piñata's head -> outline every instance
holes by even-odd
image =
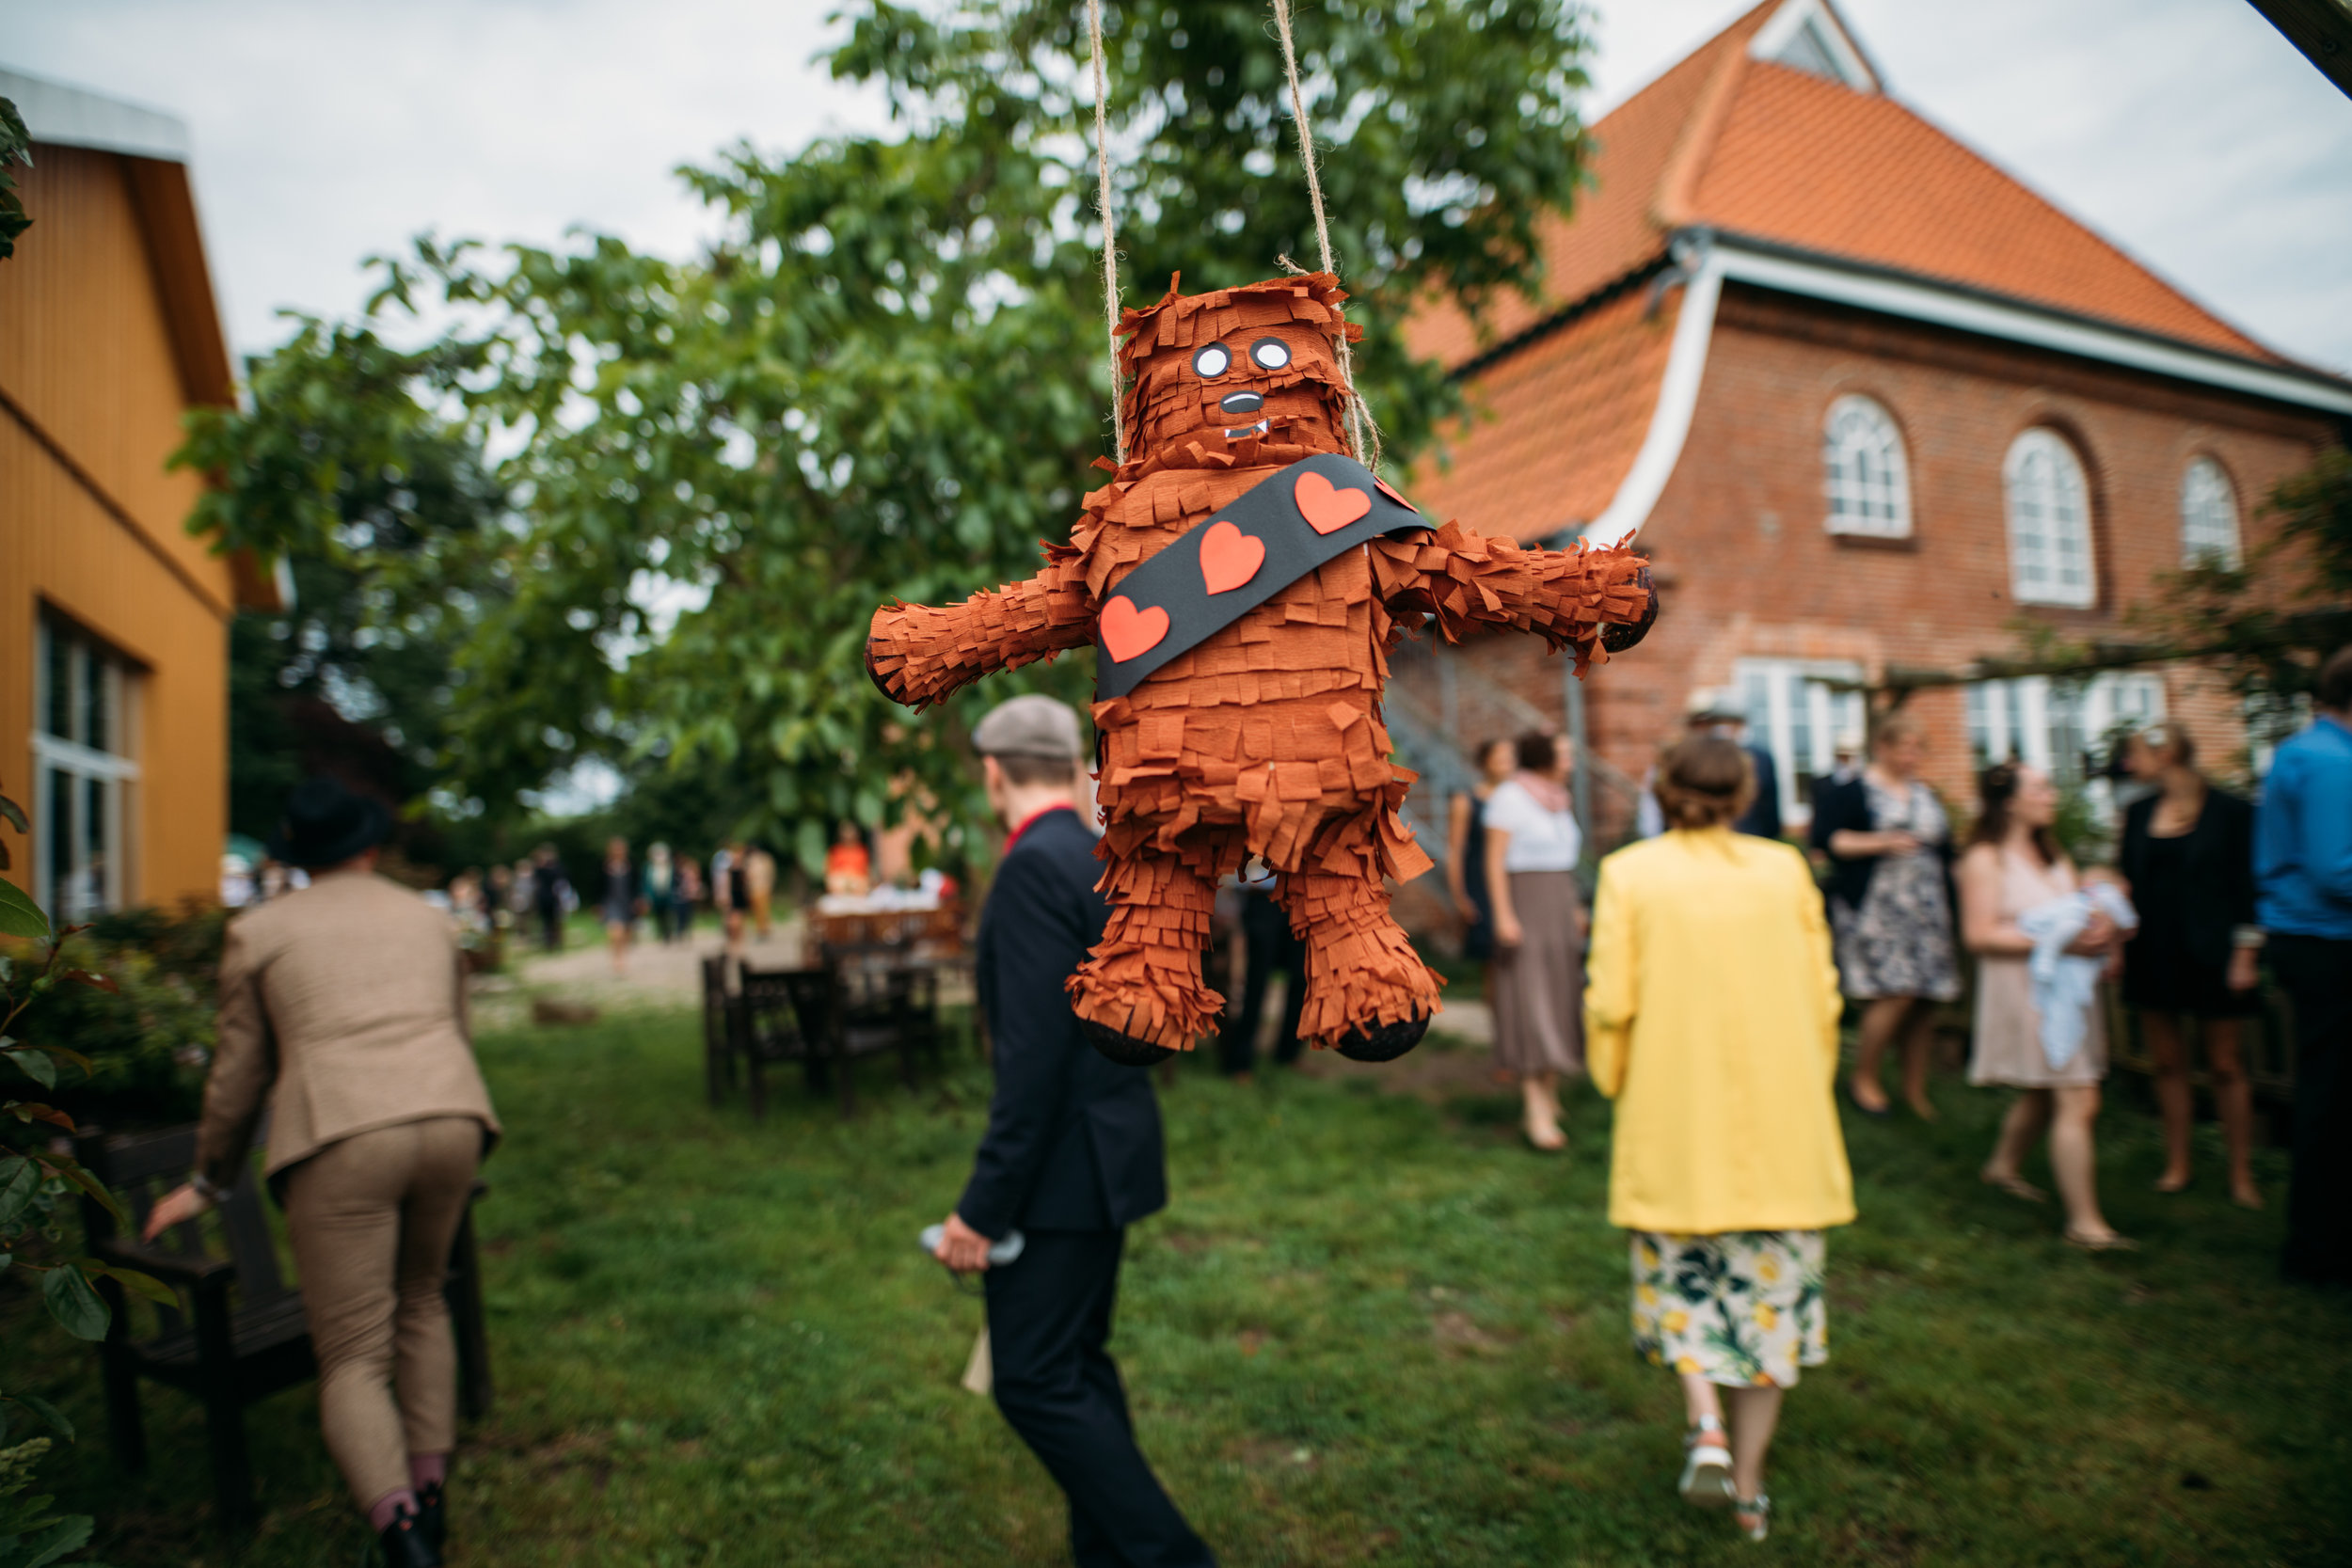
[[[1340,332],[1357,341],[1362,329],[1345,323],[1339,306],[1346,296],[1330,274],[1315,272],[1189,296],[1179,293],[1175,277],[1166,297],[1149,307],[1123,313],[1121,363],[1130,382],[1123,403],[1131,462],[1168,448],[1196,442],[1211,450],[1264,440],[1323,451],[1345,451],[1346,388],[1338,359]]]

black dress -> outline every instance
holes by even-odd
[[[2209,788],[2198,820],[2185,834],[2161,838],[2151,832],[2155,797],[2135,802],[2127,812],[2119,859],[2142,925],[2125,945],[2122,998],[2132,1008],[2208,1018],[2244,1018],[2259,1012],[2259,991],[2231,991],[2225,979],[2234,927],[2253,923],[2249,806],[2235,797]]]
[[[1471,812],[1464,845],[1463,882],[1466,895],[1479,912],[1465,931],[1463,955],[1466,959],[1484,962],[1493,958],[1494,949],[1491,899],[1486,880],[1485,801],[1470,794]]]

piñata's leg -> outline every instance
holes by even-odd
[[[1419,1042],[1438,1006],[1439,980],[1422,960],[1391,913],[1388,889],[1375,878],[1307,870],[1281,876],[1276,896],[1307,943],[1307,993],[1299,1034],[1310,1043],[1359,1060],[1381,1061],[1404,1054]]]
[[[1170,851],[1153,848],[1148,841],[1109,863],[1103,888],[1112,907],[1104,936],[1068,983],[1073,1008],[1089,1040],[1107,1057],[1132,1065],[1146,1065],[1191,1046],[1213,1029],[1225,999],[1203,983],[1201,957],[1211,935],[1215,884]]]

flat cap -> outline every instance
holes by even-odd
[[[974,748],[983,755],[1026,757],[1075,763],[1085,756],[1079,716],[1066,704],[1042,694],[1027,694],[1009,699],[990,711],[974,731]]]

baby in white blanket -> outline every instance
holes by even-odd
[[[2105,873],[2093,871],[2079,891],[2026,911],[2018,918],[2018,928],[2035,943],[2028,963],[2034,1004],[2041,1022],[2041,1044],[2051,1070],[2062,1071],[2074,1057],[2087,1036],[2097,983],[2107,960],[2067,953],[2097,913],[2103,914],[2126,936],[2137,928],[2138,919],[2122,886]]]

